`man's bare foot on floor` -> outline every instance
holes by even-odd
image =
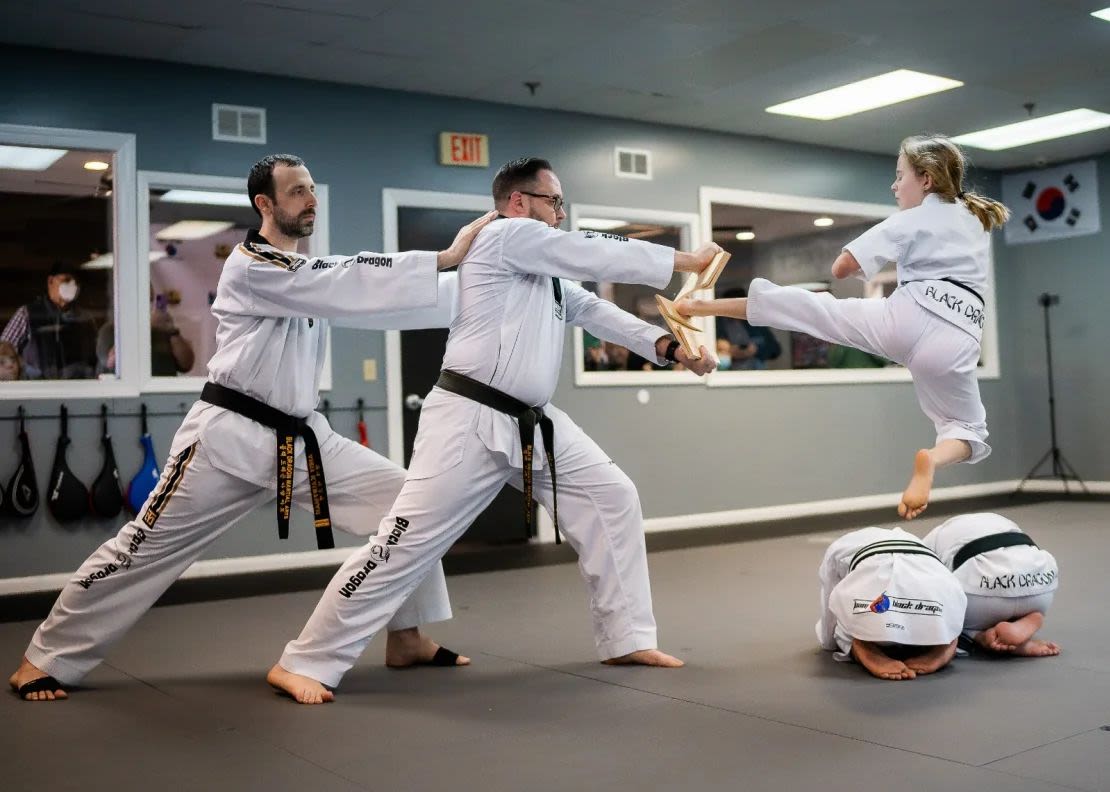
[[[637,651],[618,657],[608,659],[601,662],[610,665],[640,665],[669,668],[678,668],[686,665],[683,661],[657,649],[646,649]]]
[[[946,666],[954,657],[958,643],[954,640],[950,644],[933,646],[921,654],[907,659],[904,664],[915,673],[923,675],[933,673]]]
[[[1051,642],[1038,639],[1032,639],[1016,647],[1011,653],[1017,656],[1028,657],[1042,657],[1055,656],[1059,655],[1061,650],[1058,644]]]
[[[852,656],[871,674],[881,679],[896,681],[914,679],[916,675],[906,664],[887,655],[876,645],[870,642],[853,639],[851,651]]]
[[[311,678],[293,673],[275,664],[267,674],[266,681],[276,690],[287,695],[302,704],[320,704],[334,701],[334,694],[318,681]]]
[[[402,668],[418,665],[427,665],[432,663],[436,653],[442,647],[421,633],[417,627],[389,632],[387,636],[386,657],[386,665],[392,668]],[[455,662],[455,666],[465,666],[470,665],[471,661],[469,657],[459,655]]]
[[[15,691],[24,685],[35,680],[48,676],[47,674],[32,664],[25,656],[19,668],[10,676],[9,683]],[[45,701],[62,700],[68,698],[66,691],[60,688],[53,690],[46,690],[28,693],[24,698],[28,701]]]
[[[922,449],[916,453],[914,461],[914,470],[909,483],[903,494],[898,509],[899,515],[906,519],[913,519],[919,515],[927,508],[933,482],[936,465],[928,449]]]

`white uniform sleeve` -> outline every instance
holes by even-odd
[[[837,567],[839,558],[833,553],[826,553],[819,570],[819,609],[820,617],[815,627],[818,641],[823,649],[830,651],[836,651],[840,648],[836,639],[837,619],[830,609],[829,604],[832,591],[840,579]]]
[[[868,230],[844,247],[857,261],[866,280],[872,278],[885,267],[900,260],[904,251],[906,242],[904,225],[901,212],[886,219]]]
[[[624,346],[647,360],[664,366],[667,362],[658,357],[655,346],[658,339],[667,334],[666,330],[643,320],[623,310],[611,302],[603,299],[576,284],[563,281],[567,322],[578,326],[600,339]]]
[[[241,249],[226,264],[217,299],[224,302],[223,309],[236,313],[256,316],[336,319],[375,313],[390,313],[434,307],[438,298],[437,253],[419,251],[386,255],[366,252],[351,256],[308,257],[278,254],[270,249],[261,249],[256,255]]]
[[[417,308],[405,311],[376,313],[336,319],[333,323],[338,326],[350,328],[384,330],[406,330],[440,328],[449,328],[458,311],[458,275],[454,272],[439,275],[438,284],[438,298],[436,304],[428,308]]]
[[[615,235],[591,231],[565,232],[534,220],[514,219],[503,221],[510,224],[501,237],[501,261],[510,268],[521,273],[545,275],[579,281],[630,283],[642,284],[661,289],[667,286],[674,272],[674,249]]]

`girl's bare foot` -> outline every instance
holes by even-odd
[[[975,638],[976,643],[991,651],[1029,657],[1053,656],[1059,654],[1059,646],[1053,643],[1033,639],[1033,635],[1043,626],[1044,616],[1039,612],[1033,612],[1013,621],[1004,621],[979,633]]]
[[[930,451],[923,448],[916,453],[914,461],[914,470],[909,483],[903,494],[898,509],[899,515],[908,520],[913,519],[919,515],[927,508],[934,477],[936,465]]]
[[[957,648],[957,641],[953,640],[949,645],[940,645],[931,647],[921,654],[910,658],[905,661],[907,667],[917,674],[928,674],[936,672],[948,664],[954,656]]]
[[[295,674],[275,664],[267,674],[266,680],[275,690],[288,696],[301,704],[320,704],[334,701],[334,694],[318,681],[309,677]]]
[[[851,650],[851,655],[870,673],[877,678],[896,681],[914,679],[917,673],[901,661],[892,658],[887,655],[875,643],[853,639]]]
[[[684,666],[684,662],[657,649],[650,649],[637,651],[619,657],[607,659],[601,662],[610,665],[624,665],[629,664],[671,668],[676,668]]]
[[[18,691],[23,686],[36,680],[50,676],[32,664],[25,656],[19,668],[9,677],[9,683],[13,690]],[[64,689],[56,688],[27,693],[23,698],[28,701],[50,701],[67,699],[68,695]]]

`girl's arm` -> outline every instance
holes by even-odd
[[[847,250],[843,250],[837,258],[832,266],[832,275],[838,279],[843,279],[861,273],[862,269],[860,265],[852,253]]]

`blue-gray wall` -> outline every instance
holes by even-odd
[[[1068,239],[1014,246],[998,245],[996,273],[999,299],[1008,306],[1004,348],[1007,379],[1017,394],[1017,409],[1021,424],[1017,445],[1011,450],[1024,464],[1023,476],[1050,446],[1050,437],[1043,312],[1036,299],[1044,292],[1059,294],[1060,304],[1050,309],[1058,434],[1058,443],[1066,458],[1084,479],[1103,481],[1110,479],[1110,421],[1105,410],[1110,394],[1110,313],[1107,309],[1107,297],[1110,292],[1110,153],[1096,158],[1099,185],[1101,233]],[[1050,464],[1039,472],[1051,472]]]
[[[0,55],[4,73],[23,75],[0,91],[0,122],[135,133],[139,169],[242,177],[252,162],[269,151],[291,151],[306,157],[316,181],[330,185],[331,247],[336,252],[381,248],[381,189],[391,187],[485,194],[494,171],[440,167],[436,163],[437,132],[449,129],[489,133],[492,163],[531,153],[554,160],[570,201],[696,212],[700,185],[887,203],[893,158],[604,118],[194,67],[7,47]],[[912,450],[932,442],[931,426],[918,410],[910,384],[733,389],[658,387],[646,407],[635,402],[636,388],[575,388],[569,345],[556,402],[576,418],[638,483],[647,517],[899,491],[904,485]],[[1056,244],[999,252],[999,318],[1003,379],[982,383],[996,454],[982,464],[943,473],[939,486],[1017,478],[1031,464],[1041,442],[1025,428],[1041,419],[1036,392],[1040,366],[1037,318],[1028,306]],[[1069,455],[1092,478],[1110,478],[1104,445],[1076,419],[1096,420],[1092,407],[1107,391],[1106,372],[1093,364],[1106,336],[1106,319],[1078,313],[1061,330],[1061,341],[1071,348],[1070,379],[1093,390],[1074,393]],[[70,570],[117,525],[92,522],[75,530],[62,529],[43,513],[24,525],[3,524],[0,577]],[[384,368],[383,334],[374,332],[335,332],[332,404],[349,407],[360,396],[367,400],[371,435],[376,448],[387,448],[384,382],[363,383],[360,361],[374,356]],[[311,548],[311,533],[303,517],[288,543],[277,543],[271,507],[253,514],[215,545],[208,558]],[[267,107],[269,143],[259,146],[211,141],[212,102]],[[1052,265],[1060,274],[1043,273],[1047,286],[1091,309],[1106,289],[1094,287],[1102,236],[1072,243],[1089,261]],[[612,148],[617,144],[652,149],[655,178],[652,182],[618,180],[612,174]],[[88,482],[99,465],[95,421],[74,421],[71,466]],[[120,467],[127,478],[140,464],[133,422],[113,425]],[[40,485],[50,465],[56,425],[39,422],[33,427]],[[14,426],[0,423],[1,478],[13,469]],[[178,421],[169,416],[152,421],[157,448],[164,455]],[[146,398],[153,409],[177,409],[181,397]],[[335,428],[353,437],[354,415],[335,414]],[[36,413],[55,413],[56,402],[31,404]],[[116,400],[115,409],[134,412],[135,400]],[[97,403],[69,405],[75,411],[90,412]],[[998,181],[988,173],[980,178],[990,191]],[[9,415],[16,405],[0,403]]]

